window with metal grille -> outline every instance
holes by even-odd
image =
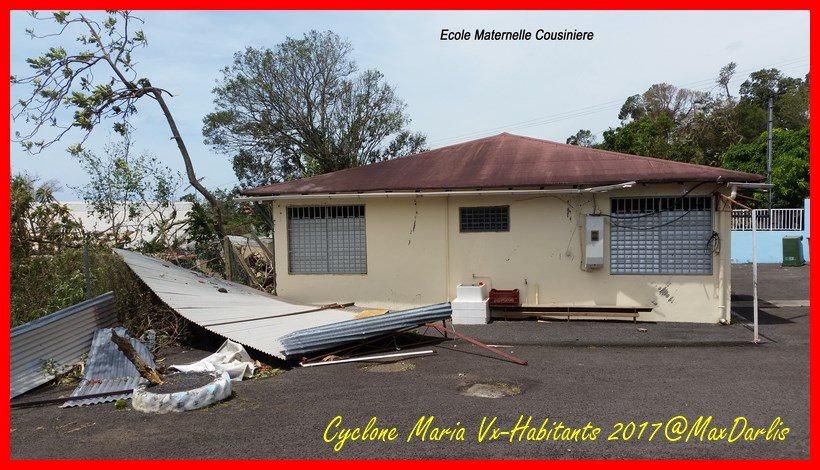
[[[364,205],[346,205],[344,206],[313,206],[291,207],[287,208],[288,222],[288,239],[289,273],[294,274],[365,274],[367,269],[366,256],[365,209]]]
[[[498,232],[509,231],[509,206],[485,206],[481,207],[460,207],[460,232]]]
[[[712,196],[682,197],[612,198],[611,203],[610,255],[610,273],[615,274],[657,274],[702,275],[712,274],[713,235],[712,224]]]

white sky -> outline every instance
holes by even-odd
[[[377,68],[406,103],[412,129],[425,133],[432,148],[507,131],[561,142],[581,128],[592,130],[600,140],[602,131],[618,124],[617,113],[626,96],[644,92],[651,84],[663,82],[704,91],[712,90],[719,68],[731,61],[738,63],[732,94],[751,71],[774,66],[790,76],[804,76],[809,70],[809,13],[788,11],[724,12],[305,12],[252,11],[173,12],[139,12],[149,46],[135,53],[139,75],[149,77],[153,84],[174,93],[170,106],[193,159],[197,173],[208,187],[232,187],[236,182],[228,158],[203,145],[202,118],[213,109],[211,90],[222,68],[230,64],[234,53],[247,46],[273,47],[287,36],[298,37],[308,30],[331,30],[351,41],[360,69]],[[17,144],[11,143],[11,173],[23,171],[61,183],[60,200],[78,199],[70,188],[88,181],[78,164],[64,150],[73,140],[69,138],[35,157],[23,153]],[[595,32],[593,41],[527,42],[439,41],[441,28],[473,30],[477,27],[501,30],[578,30]],[[181,158],[156,103],[145,100],[135,121],[137,150],[149,150],[174,169],[183,170]],[[51,43],[29,39],[23,31],[34,23],[24,12],[11,12],[11,70],[14,75],[27,75],[25,58],[41,54]],[[110,124],[97,128],[85,147],[99,152],[109,135]],[[12,87],[12,103],[24,96],[25,88]],[[12,122],[12,133],[23,127]]]

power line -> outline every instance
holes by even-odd
[[[433,141],[433,143],[450,141],[462,139],[466,137],[476,137],[500,130],[516,130],[548,124],[565,120],[620,108],[624,99],[619,99],[595,105],[533,119],[509,125],[462,135],[455,137]],[[693,83],[714,82],[714,79],[707,79],[689,83],[682,85],[682,88],[691,87]],[[801,64],[780,69],[787,70],[805,66]],[[718,86],[716,83],[707,90],[702,89],[697,91],[711,91]],[[788,64],[794,62],[799,59],[793,59],[790,61],[786,61],[781,64]],[[730,81],[729,83],[734,83],[745,78],[738,78]],[[760,70],[758,69],[749,69],[748,71]],[[770,66],[779,65],[779,63],[770,65]],[[742,71],[738,73],[745,73],[746,71]],[[807,59],[800,59],[804,61]]]

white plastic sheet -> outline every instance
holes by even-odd
[[[226,340],[223,344],[214,354],[193,363],[181,365],[171,365],[170,368],[183,372],[208,372],[223,371],[227,373],[232,381],[240,381],[244,378],[251,378],[255,369],[253,361],[246,351],[243,346],[230,340]]]

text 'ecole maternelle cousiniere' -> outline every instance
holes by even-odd
[[[493,29],[476,29],[472,31],[463,28],[458,30],[442,29],[440,35],[439,39],[443,41],[467,41],[471,40],[480,41],[529,41],[534,39],[538,41],[588,41],[593,40],[595,34],[591,31],[580,31],[576,29],[567,29],[551,31],[540,29],[536,30],[535,33],[526,29],[522,29],[515,31],[501,31]]]

